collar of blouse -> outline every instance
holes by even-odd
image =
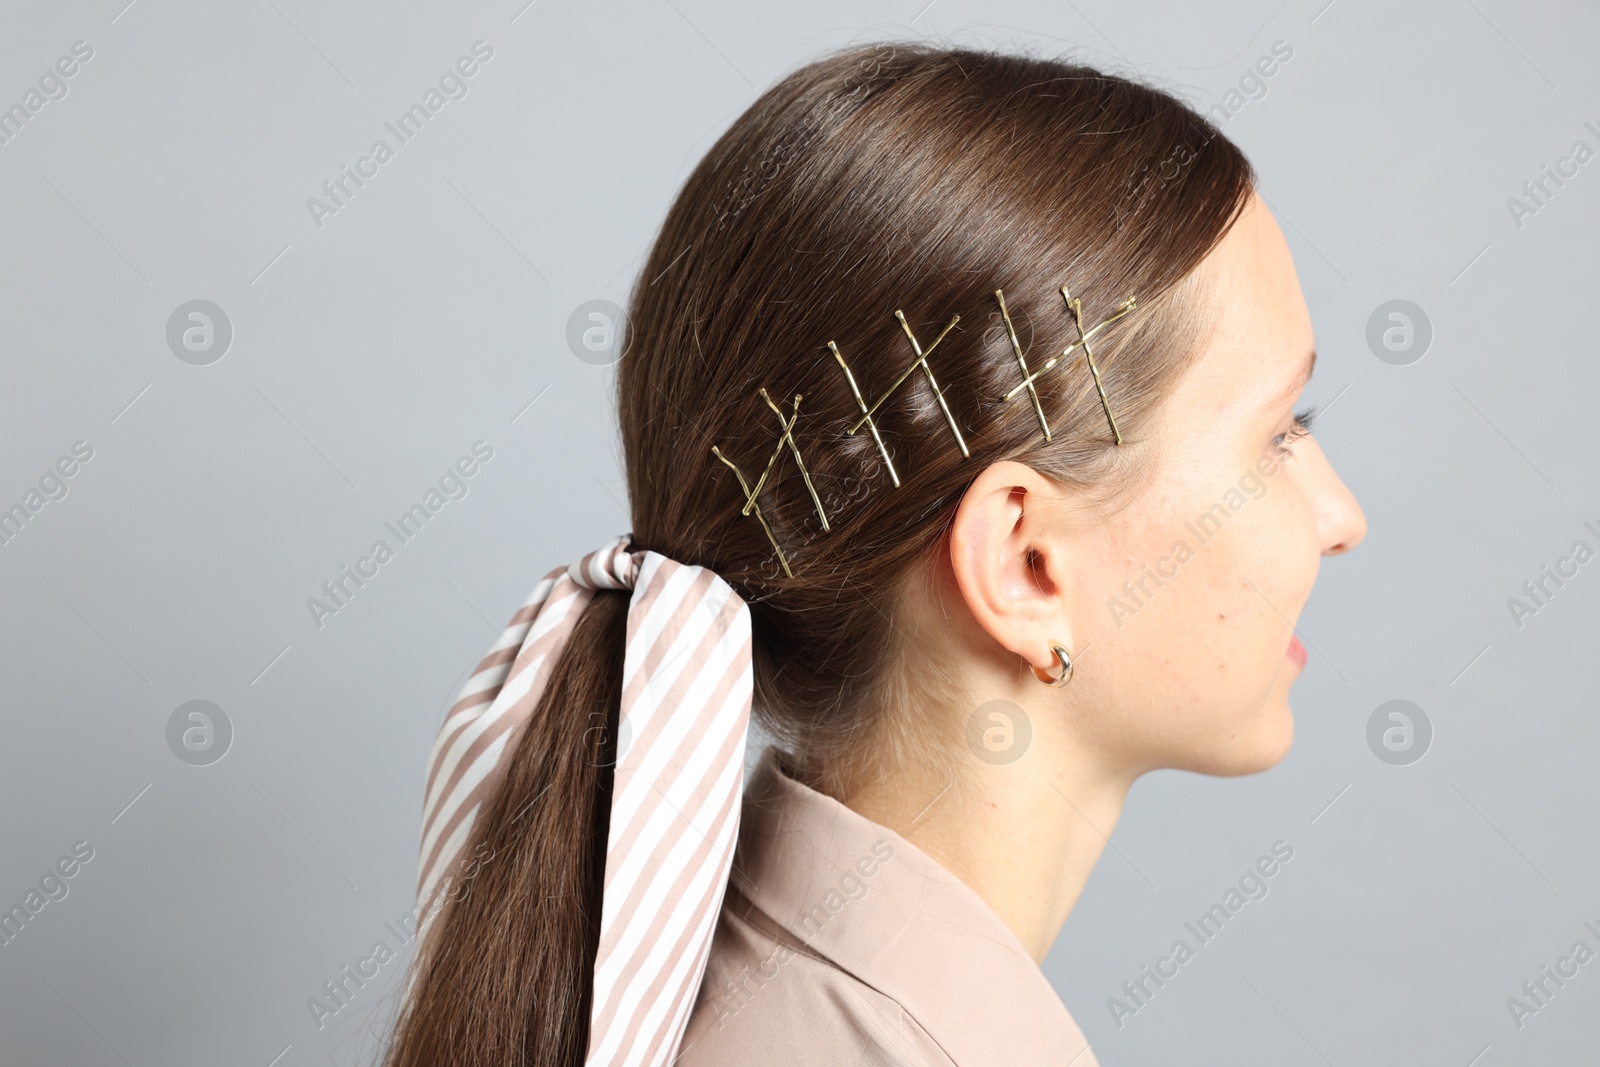
[[[1085,1038],[1034,960],[995,912],[973,890],[906,839],[784,774],[774,749],[765,750],[746,788],[735,880],[745,898],[817,954],[898,1003],[956,1064],[1052,1062],[1073,1067],[1098,1067]]]

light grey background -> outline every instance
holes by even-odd
[[[1299,628],[1312,658],[1294,692],[1297,744],[1273,771],[1230,781],[1165,771],[1142,780],[1045,969],[1104,1064],[1575,1064],[1600,1057],[1600,960],[1591,961],[1519,1030],[1505,1002],[1600,922],[1595,641],[1600,563],[1590,562],[1519,629],[1506,602],[1580,539],[1600,549],[1600,487],[1592,438],[1600,160],[1588,163],[1519,227],[1506,202],[1581,139],[1600,151],[1596,8],[1493,0],[1178,3],[808,3],[770,7],[692,0],[451,4],[7,0],[0,15],[0,105],[9,106],[79,39],[95,54],[0,152],[1,507],[11,507],[80,439],[94,455],[0,552],[5,742],[0,748],[0,904],[9,909],[80,839],[95,855],[0,953],[0,1062],[17,1065],[351,1064],[374,1052],[405,961],[397,960],[320,1031],[306,1003],[412,908],[422,776],[428,746],[456,687],[542,573],[627,530],[608,369],[580,361],[566,344],[568,317],[585,300],[623,300],[668,203],[698,157],[760,90],[827,46],[905,35],[1075,54],[1153,79],[1210,108],[1281,40],[1294,52],[1224,126],[1253,159],[1293,249],[1317,329],[1320,442],[1367,512],[1369,536],[1351,557],[1327,561]],[[495,53],[430,123],[319,229],[305,205],[479,39]],[[468,486],[320,629],[305,605],[480,440],[495,450]],[[1280,839],[1295,857],[1133,1017],[1116,1026],[1107,1004]],[[181,362],[165,342],[168,316],[192,299],[215,301],[233,323],[232,348],[208,367]],[[1424,708],[1435,735],[1421,762],[1391,767],[1367,747],[1368,716],[1396,697]],[[219,704],[235,733],[222,761],[192,767],[167,747],[168,717],[194,698]],[[1423,359],[1395,367],[1368,348],[1368,316],[1393,298],[1416,302],[1435,332]]]

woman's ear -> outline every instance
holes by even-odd
[[[956,583],[974,619],[998,644],[1044,670],[1055,668],[1056,661],[1050,645],[1053,640],[1073,648],[1070,618],[1067,530],[1062,492],[1051,480],[1026,465],[1011,460],[991,464],[971,483],[956,511],[949,534],[950,559]]]

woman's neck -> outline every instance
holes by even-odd
[[[903,768],[892,780],[870,783],[839,797],[846,806],[905,837],[973,889],[1009,927],[1037,962],[1042,962],[1080,896],[1115,827],[1133,777],[1109,774],[1092,760],[1071,755],[1082,747],[1054,745],[1035,735],[1031,749],[1014,763],[998,766],[980,763],[965,774],[952,776],[923,767]]]

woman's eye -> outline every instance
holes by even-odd
[[[1294,416],[1294,423],[1290,430],[1285,433],[1277,435],[1273,440],[1275,450],[1278,455],[1290,455],[1294,451],[1287,443],[1310,433],[1315,418],[1316,410],[1314,406],[1303,410]]]

